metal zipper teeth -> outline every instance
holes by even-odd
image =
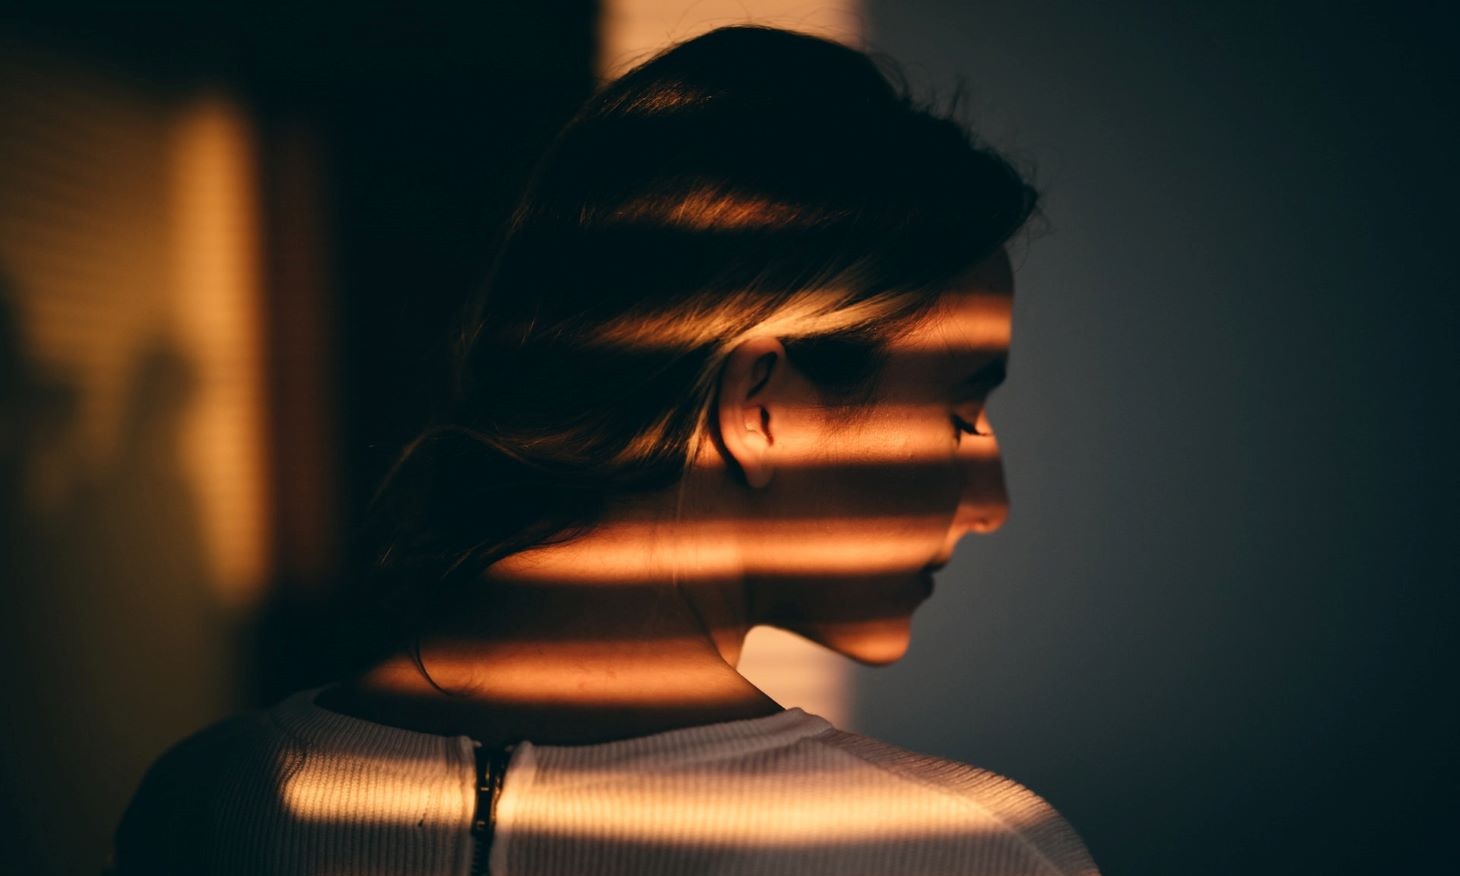
[[[487,750],[478,743],[474,748],[476,768],[476,803],[471,826],[473,852],[470,872],[471,876],[487,876],[490,851],[496,824],[496,810],[508,763],[515,746],[509,745],[497,750]]]

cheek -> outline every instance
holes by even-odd
[[[837,503],[884,521],[888,530],[910,534],[929,533],[941,539],[956,512],[960,493],[960,473],[955,461],[953,427],[942,411],[910,411],[903,409],[881,410],[837,437],[828,448],[828,455],[835,461],[829,470],[837,473],[838,483],[824,486]]]

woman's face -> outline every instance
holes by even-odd
[[[756,620],[789,629],[854,659],[879,665],[899,659],[907,649],[912,611],[932,593],[932,572],[948,561],[959,538],[970,532],[989,533],[1001,526],[1009,507],[998,446],[984,408],[989,395],[1002,379],[1009,349],[1013,274],[1002,249],[955,282],[925,318],[889,344],[889,357],[869,404],[850,410],[825,404],[809,381],[790,376],[779,386],[780,400],[768,405],[766,458],[774,476],[755,495],[762,537],[747,554],[747,579],[751,616]]]

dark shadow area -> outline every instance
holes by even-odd
[[[67,798],[82,823],[105,823],[129,796],[137,777],[121,764],[145,763],[162,740],[157,728],[185,727],[231,710],[236,688],[235,633],[212,589],[197,501],[183,471],[180,443],[184,418],[195,392],[194,373],[188,361],[164,343],[154,342],[141,351],[126,390],[118,447],[103,468],[83,478],[50,522],[43,545],[55,562],[55,585],[45,589],[51,603],[38,614],[52,631],[44,666],[51,719],[65,723],[52,728],[55,762],[66,774]],[[91,739],[105,740],[103,747],[86,744]]]
[[[63,443],[74,422],[75,390],[32,360],[13,300],[11,280],[0,270],[0,583],[4,606],[0,616],[0,694],[7,706],[0,715],[0,813],[7,856],[18,872],[52,873],[55,850],[45,838],[49,820],[36,798],[52,779],[46,770],[49,722],[46,663],[38,659],[37,648],[56,634],[46,605],[55,587],[57,557],[47,551],[48,521],[39,520],[32,506],[33,486],[46,448]]]
[[[428,415],[444,382],[449,331],[465,291],[481,284],[497,232],[544,143],[593,86],[596,3],[572,0],[542,4],[444,5],[434,10],[365,13],[350,19],[348,37],[317,41],[340,25],[337,11],[311,8],[286,28],[255,16],[257,42],[241,78],[267,131],[304,118],[318,137],[322,222],[329,239],[333,305],[329,314],[337,352],[327,379],[334,396],[327,402],[340,439],[330,450],[341,477],[333,487],[341,550],[325,580],[278,580],[255,630],[249,701],[265,704],[294,689],[338,676],[346,665],[339,640],[327,634],[359,575],[361,513],[384,472]],[[291,485],[281,482],[277,493],[287,502]]]
[[[0,557],[6,607],[0,615],[4,681],[4,794],[9,856],[21,873],[93,872],[106,857],[106,831],[136,785],[135,764],[148,762],[176,731],[216,717],[232,707],[236,673],[232,665],[233,638],[210,589],[196,503],[180,469],[181,419],[194,392],[192,368],[174,351],[159,342],[142,351],[125,388],[119,441],[99,467],[85,466],[77,455],[79,391],[32,359],[6,289],[0,296],[0,408],[3,414],[3,510]]]

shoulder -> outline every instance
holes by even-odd
[[[914,752],[879,740],[839,730],[816,736],[816,742],[847,757],[849,772],[863,773],[868,777],[854,784],[884,784],[895,789],[896,808],[927,827],[938,825],[948,834],[939,842],[964,847],[979,859],[997,858],[1024,862],[1012,871],[1067,876],[1089,876],[1098,872],[1085,846],[1073,827],[1042,797],[1012,779],[966,763]]]
[[[246,713],[216,724],[178,743],[158,759],[145,776],[114,837],[114,876],[144,873],[297,874],[329,872],[372,873],[399,872],[392,862],[409,859],[415,874],[447,872],[458,854],[475,805],[475,761],[462,738],[423,734],[351,718],[319,707],[316,689],[297,692],[265,710]]]
[[[837,730],[821,718],[790,710],[775,716],[584,748],[523,747],[510,766],[499,810],[496,849],[512,872],[538,872],[550,862],[554,872],[638,873],[670,872],[796,876],[833,873],[919,876],[1094,876],[1096,871],[1081,840],[1051,806],[1025,787],[988,771]]]
[[[242,784],[267,784],[280,769],[288,769],[290,743],[265,712],[248,712],[220,721],[178,742],[162,754],[145,773],[118,826],[114,837],[112,873],[122,876],[138,873],[200,872],[214,855],[218,824],[227,817],[230,802],[239,799]]]

